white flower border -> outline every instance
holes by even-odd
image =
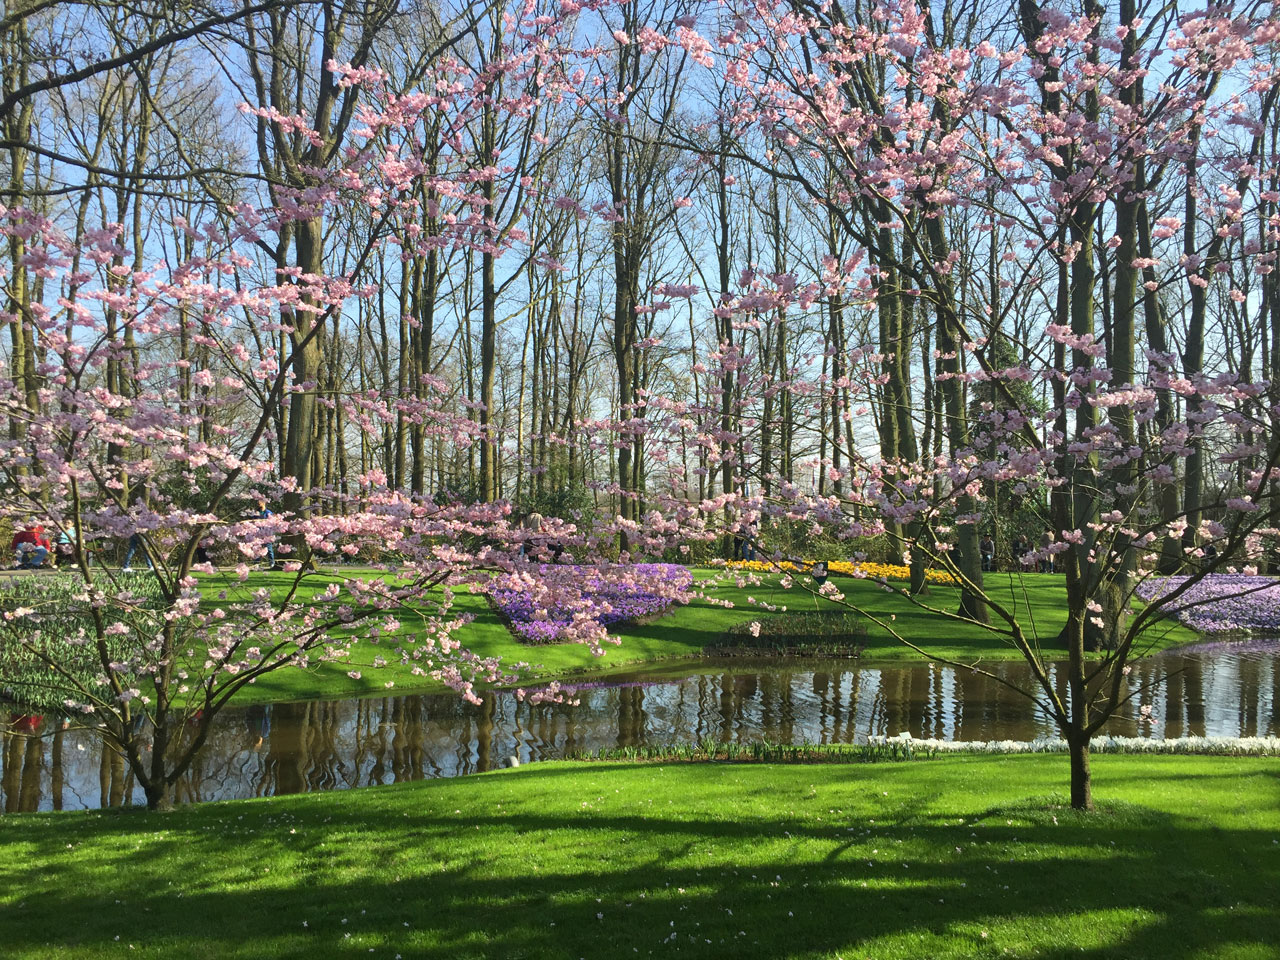
[[[1168,739],[1106,736],[1093,738],[1090,751],[1097,753],[1111,753],[1252,756],[1280,756],[1280,737],[1188,737]],[[875,736],[868,739],[870,745],[902,745],[944,753],[1000,754],[1045,753],[1067,753],[1068,743],[1063,738],[1041,738],[1029,741],[1005,740],[979,741],[952,741],[913,738],[908,732],[895,736]]]

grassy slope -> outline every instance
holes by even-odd
[[[699,598],[648,624],[634,625],[621,631],[622,645],[609,648],[602,659],[576,643],[530,647],[517,642],[482,597],[458,593],[456,609],[474,614],[475,620],[456,635],[472,650],[483,657],[501,657],[505,664],[526,661],[533,665],[530,680],[611,672],[658,660],[696,655],[703,647],[718,642],[728,628],[736,623],[786,614],[768,611],[761,604],[808,610],[838,610],[838,605],[795,589],[783,590],[774,577],[748,576],[743,587],[721,574],[719,583],[705,587],[709,597],[734,604],[727,608]],[[921,610],[906,599],[865,580],[838,578],[833,580],[851,601],[893,624],[904,636],[938,656],[963,660],[1018,659],[1021,655],[1007,642],[976,625]],[[379,648],[364,644],[357,648],[348,664],[326,664],[309,671],[286,670],[273,673],[245,691],[240,700],[277,700],[346,697],[386,693],[385,683],[394,682],[396,692],[431,691],[441,687],[398,666],[371,669],[372,658],[381,653],[391,659],[386,641]],[[1065,594],[1061,576],[1032,574],[1016,577],[1000,573],[988,577],[988,591],[1016,614],[1028,633],[1040,636],[1052,657],[1053,638],[1065,622]],[[862,657],[869,660],[914,659],[920,655],[892,638],[885,629],[868,622]],[[1148,635],[1154,650],[1196,639],[1194,633],[1179,626],[1160,625]],[[293,580],[288,574],[253,574],[247,587],[254,590],[265,584],[278,592]],[[958,608],[957,590],[932,586],[929,602],[944,611]],[[307,592],[319,592],[334,576],[319,576],[307,579]],[[398,615],[408,631],[414,629],[411,616]],[[227,589],[245,589],[229,579]],[[362,674],[358,680],[347,676],[353,670]],[[713,575],[705,570],[698,573],[700,578]]]
[[[903,764],[832,766],[542,764],[488,775],[331,794],[214,804],[157,816],[133,811],[0,817],[0,952],[7,958],[277,957],[606,958],[674,954],[696,958],[903,958],[1070,957],[1178,960],[1275,958],[1280,946],[1280,762],[1265,759],[1111,756],[1094,758],[1101,813],[1084,819],[1060,807],[1067,759],[1043,756],[957,757]]]

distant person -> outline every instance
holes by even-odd
[[[1212,542],[1207,542],[1202,549],[1202,564],[1208,566],[1218,559],[1219,553],[1216,547]]]
[[[733,534],[733,556],[734,560],[749,561],[755,560],[755,548],[756,524],[751,521],[743,521],[739,525],[737,530]]]
[[[149,554],[146,550],[141,537],[140,533],[134,533],[130,538],[123,563],[121,569],[122,573],[132,572],[131,561],[136,552],[141,551],[146,561],[149,569],[153,569],[153,565]]]
[[[565,550],[564,545],[558,540],[529,537],[522,546],[521,556],[531,556],[541,561],[546,562],[548,552],[551,564],[558,564]],[[545,517],[536,512],[529,515],[525,524],[530,534],[544,534]]]
[[[544,518],[539,512],[533,512],[528,515],[521,524],[524,534],[519,551],[519,556],[523,559],[533,559],[540,560],[543,548],[543,544],[540,535],[543,529]]]
[[[64,530],[60,532],[55,541],[55,548],[52,560],[52,564],[56,567],[62,559],[70,559],[74,553],[74,543],[69,532]]]
[[[979,544],[981,560],[981,567],[984,572],[991,572],[994,568],[995,545],[993,540],[989,534],[983,536]]]
[[[1052,554],[1046,552],[1039,562],[1039,572],[1044,573],[1054,573],[1054,558]],[[1041,537],[1041,549],[1047,551],[1055,543],[1055,537],[1051,528],[1046,527]]]
[[[33,521],[29,521],[20,532],[15,533],[11,541],[11,549],[14,553],[17,569],[34,569],[44,566],[52,551],[52,544],[45,535],[43,526]]]
[[[266,549],[269,562],[268,569],[275,570],[277,563],[275,549],[275,540],[271,539],[266,544]],[[273,516],[273,511],[270,510],[265,499],[259,498],[257,502],[259,519],[267,519]]]
[[[1012,569],[1016,571],[1020,569],[1023,556],[1028,552],[1026,541],[1020,536],[1016,536],[1013,541],[1010,548],[1010,556],[1012,564]]]

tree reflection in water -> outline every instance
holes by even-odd
[[[340,789],[478,772],[506,766],[512,756],[524,762],[602,748],[684,742],[859,742],[874,734],[961,740],[1026,739],[1053,734],[1053,725],[1025,700],[989,678],[930,664],[860,665],[846,661],[784,666],[736,661],[685,663],[689,676],[623,679],[580,687],[578,707],[523,704],[507,693],[489,695],[478,708],[449,695],[258,705],[222,714],[204,750],[178,786],[177,799],[188,802]],[[1280,697],[1280,644],[1273,642],[1189,650],[1136,663],[1128,682],[1136,687],[1168,674],[1167,682],[1134,701],[1108,728],[1112,734],[1162,737],[1278,735],[1275,706]],[[144,801],[121,757],[91,733],[57,718],[25,715],[15,709],[0,716],[0,794],[5,812],[119,806]],[[1021,663],[988,666],[1014,682],[1026,682]],[[1152,704],[1154,724],[1138,719],[1142,703]]]

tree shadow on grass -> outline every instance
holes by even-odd
[[[751,767],[726,767],[696,778],[706,798],[679,806],[653,784],[658,768],[548,766],[468,781],[468,792],[419,786],[367,790],[343,803],[320,797],[220,805],[159,817],[136,814],[15,819],[0,828],[0,844],[26,858],[0,857],[0,940],[11,957],[114,955],[132,941],[130,956],[237,957],[393,957],[618,957],[670,952],[696,957],[981,957],[1010,951],[1047,958],[1199,958],[1230,946],[1262,958],[1280,939],[1280,857],[1270,831],[1228,827],[1131,803],[1113,804],[1091,818],[1063,811],[1056,796],[967,806],[935,796],[885,797],[859,786],[902,784],[882,767],[849,770],[847,794],[782,791],[768,801],[732,802],[752,786]],[[1227,795],[1236,776],[1226,768],[1209,790]],[[582,788],[566,801],[562,778],[576,775]]]

